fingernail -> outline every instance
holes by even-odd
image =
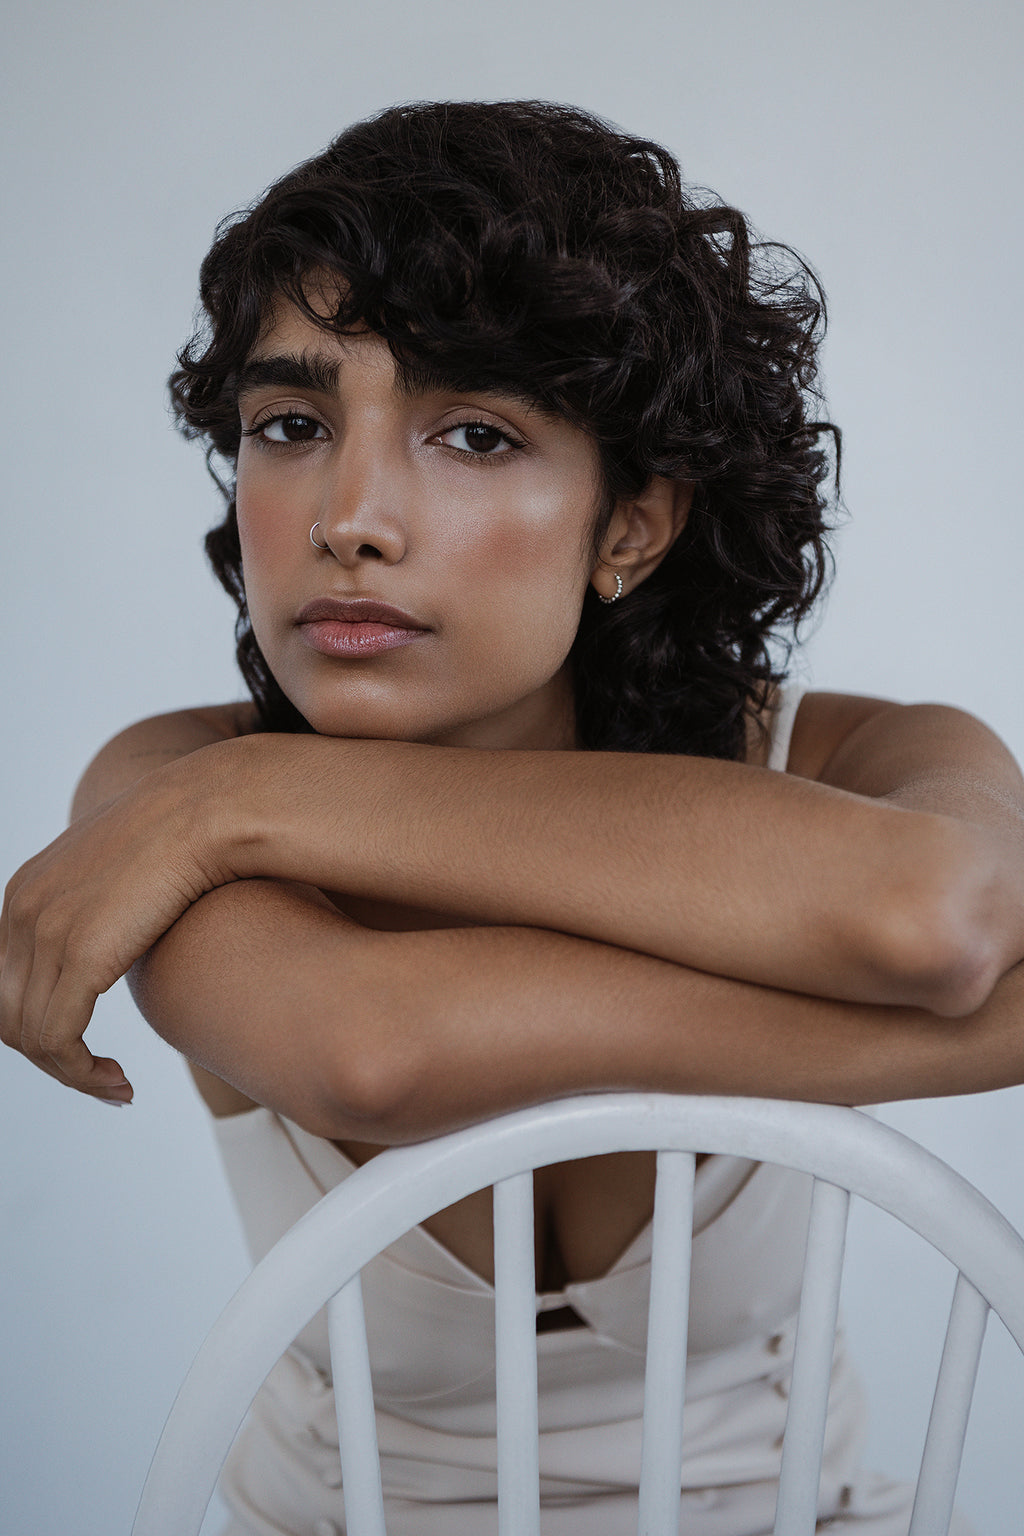
[[[113,1107],[127,1107],[132,1103],[132,1099],[124,1099],[105,1096],[107,1095],[95,1095],[98,1102],[109,1105]]]

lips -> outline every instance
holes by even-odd
[[[336,621],[342,623],[374,623],[407,630],[422,631],[428,628],[403,611],[371,599],[341,600],[325,597],[307,604],[298,614],[296,622],[300,625],[322,621]]]
[[[364,658],[405,646],[429,634],[428,628],[403,611],[371,599],[342,600],[324,597],[307,604],[297,616],[296,623],[303,641],[313,650],[324,656]]]

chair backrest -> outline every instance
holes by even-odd
[[[328,1194],[282,1238],[241,1286],[202,1345],[165,1425],[142,1495],[132,1536],[196,1536],[222,1465],[251,1401],[274,1363],[326,1301],[334,1376],[347,1382],[336,1402],[348,1536],[386,1536],[360,1279],[362,1266],[413,1226],[475,1190],[494,1185],[499,1536],[539,1536],[539,1492],[532,1171],[557,1162],[619,1151],[658,1152],[640,1480],[640,1536],[678,1536],[693,1183],[696,1153],[726,1153],[801,1170],[814,1178],[775,1526],[776,1536],[813,1534],[850,1193],[861,1196],[911,1227],[949,1259],[958,1272],[908,1536],[941,1536],[948,1530],[979,1354],[990,1307],[1024,1350],[1024,1240],[982,1195],[944,1163],[901,1134],[850,1108],[755,1099],[616,1093],[573,1098],[511,1114],[426,1143],[393,1149],[372,1160]]]

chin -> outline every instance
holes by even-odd
[[[297,705],[315,732],[320,735],[349,739],[408,741],[426,741],[446,728],[435,716],[428,719],[411,717],[408,713],[387,709],[356,705],[340,706],[337,701],[328,702],[307,700]]]

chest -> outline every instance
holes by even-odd
[[[586,1281],[605,1274],[652,1217],[656,1161],[651,1153],[617,1153],[559,1164],[534,1172],[536,1290],[555,1293],[571,1282]],[[493,1210],[491,1189],[483,1189],[435,1214],[423,1223],[425,1229],[466,1267],[493,1283]],[[385,1148],[354,1142],[338,1142],[339,1149],[355,1163],[362,1164]]]

